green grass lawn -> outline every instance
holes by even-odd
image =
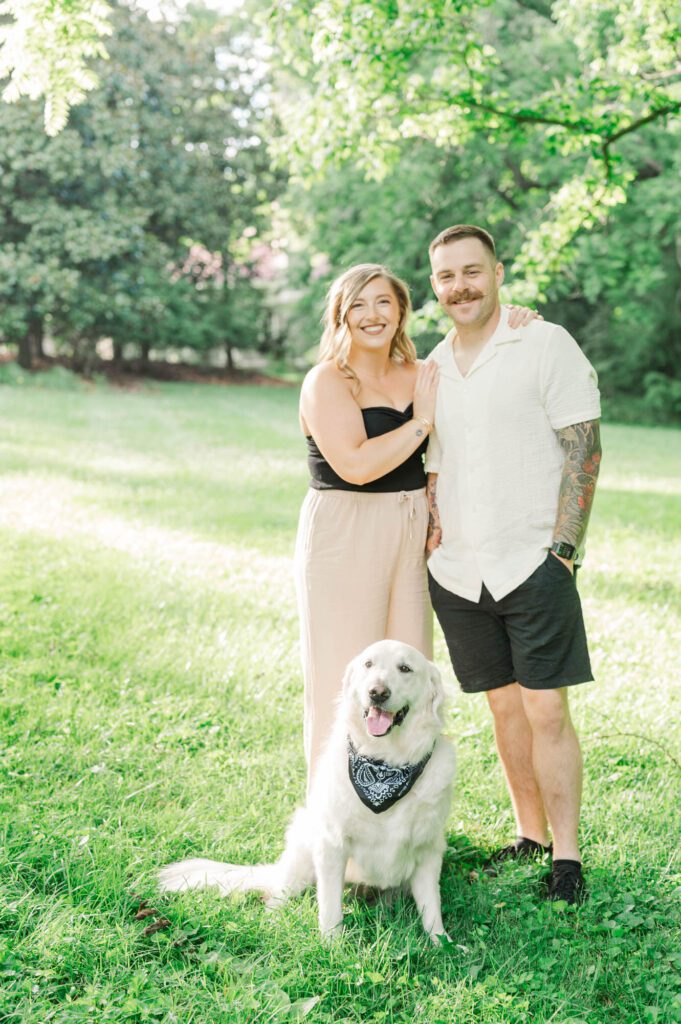
[[[297,430],[295,389],[170,385],[123,392],[104,387],[41,388],[39,382],[0,388],[0,642],[2,831],[0,885],[0,1020],[15,1022],[172,1022],[200,1024],[283,1021],[437,1024],[588,1024],[681,1022],[680,869],[681,779],[679,638],[681,563],[681,432],[605,425],[603,466],[581,586],[598,682],[573,690],[572,703],[585,754],[584,851],[591,899],[579,910],[541,901],[538,867],[510,866],[493,879],[478,872],[482,852],[508,840],[513,824],[483,698],[455,697],[449,724],[459,750],[459,772],[442,883],[445,924],[455,943],[444,951],[428,946],[410,901],[370,906],[347,895],[345,937],[331,949],[319,943],[313,895],[294,900],[282,914],[268,914],[256,897],[222,900],[212,893],[156,898],[153,870],[168,860],[199,854],[243,862],[279,855],[286,821],[303,796],[302,705],[291,560],[297,511],[306,489],[305,449]],[[452,679],[441,638],[437,635],[437,661]],[[159,913],[135,920],[142,900]],[[160,915],[168,925],[146,934]]]

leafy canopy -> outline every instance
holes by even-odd
[[[642,0],[633,7],[625,0],[606,0],[596,8],[590,0],[558,0],[553,4],[507,0],[494,4],[477,0],[436,0],[426,5],[417,0],[348,3],[344,0],[292,0],[271,6],[268,21],[288,87],[284,92],[284,119],[290,132],[286,152],[299,176],[307,181],[328,171],[329,166],[352,162],[368,175],[381,179],[399,158],[404,142],[423,138],[444,149],[462,147],[476,139],[491,139],[499,146],[527,147],[536,157],[538,141],[543,159],[561,158],[560,176],[522,245],[515,268],[535,283],[529,298],[539,297],[569,256],[569,243],[581,229],[603,222],[611,208],[626,201],[628,189],[638,172],[635,158],[626,157],[621,145],[625,138],[680,111],[678,48],[681,8],[658,0]]]
[[[44,97],[44,125],[48,135],[56,135],[66,124],[70,107],[81,102],[87,93],[98,84],[98,77],[88,66],[87,62],[95,58],[106,58],[107,54],[101,38],[111,33],[109,20],[110,8],[103,0],[4,0],[0,4],[0,17],[8,20],[0,26],[0,79],[10,77],[2,95],[4,101],[13,102],[23,96],[33,99]]]
[[[266,206],[278,187],[263,140],[264,111],[254,98],[263,85],[245,66],[249,38],[240,19],[227,22],[210,13],[188,12],[180,22],[150,21],[143,13],[119,4],[112,13],[114,28],[109,61],[96,67],[102,84],[72,111],[68,125],[53,139],[37,128],[37,103],[24,99],[13,105],[0,104],[0,133],[6,141],[0,156],[0,337],[15,344],[42,324],[63,345],[92,353],[99,337],[149,348],[187,347],[202,348],[234,341],[224,308],[252,299],[246,264],[254,239],[267,219]],[[257,344],[261,337],[253,327],[260,313],[256,308],[240,344]],[[199,273],[192,251],[201,251],[214,271]]]

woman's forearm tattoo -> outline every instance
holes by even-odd
[[[553,540],[569,543],[579,549],[584,539],[593,502],[602,453],[600,438],[599,422],[595,420],[568,426],[555,432],[565,453],[565,459],[559,495],[558,510]]]

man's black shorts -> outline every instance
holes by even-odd
[[[552,689],[593,680],[590,663],[580,600],[574,577],[563,563],[549,551],[546,558],[527,580],[499,601],[495,601],[484,586],[478,603],[460,597],[443,588],[429,573],[429,587],[432,604],[445,636],[456,677],[465,692],[480,692],[494,689],[516,682],[530,689]]]

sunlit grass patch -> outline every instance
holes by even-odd
[[[368,903],[347,893],[347,935],[331,950],[317,940],[315,900],[307,894],[278,915],[267,914],[256,897],[222,900],[213,893],[157,899],[153,877],[159,863],[199,853],[244,862],[276,858],[291,811],[303,798],[302,703],[291,559],[298,508],[306,487],[304,443],[298,432],[293,391],[162,386],[130,395],[103,388],[70,393],[2,390],[3,426],[0,449],[0,683],[2,816],[0,823],[0,1017],[17,1022],[145,1021],[241,1023],[288,1020],[373,1022],[667,1024],[680,1021],[678,834],[681,830],[678,662],[680,550],[679,433],[605,426],[603,472],[580,587],[588,623],[596,683],[574,689],[571,700],[586,758],[584,848],[591,899],[577,911],[543,903],[537,867],[512,867],[491,878],[480,871],[481,852],[508,839],[513,822],[484,702],[458,695],[448,725],[458,744],[459,771],[442,883],[445,920],[454,945],[441,952],[426,945],[411,901]],[[451,682],[444,643],[436,634],[437,659]],[[135,920],[142,901],[159,914]],[[169,924],[144,934],[159,918]]]

